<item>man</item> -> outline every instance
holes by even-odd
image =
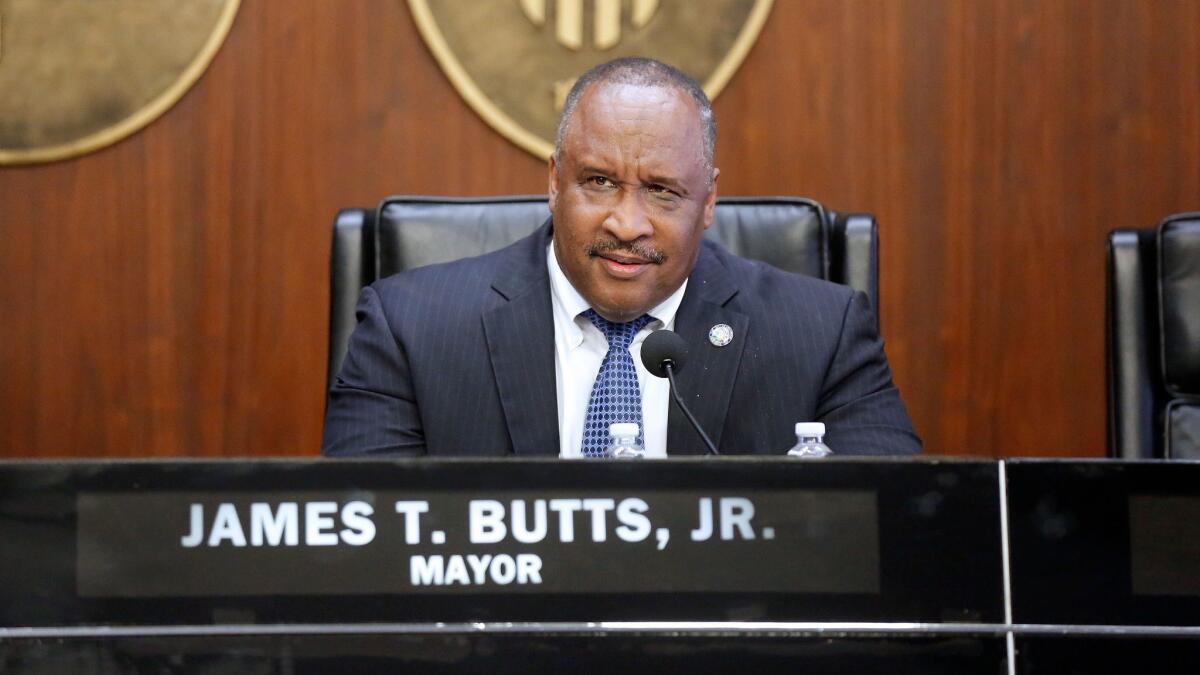
[[[866,297],[848,288],[792,274],[736,257],[702,237],[712,220],[719,170],[714,167],[715,125],[708,99],[691,77],[650,59],[621,59],[594,68],[578,80],[565,103],[549,168],[550,221],[532,236],[493,254],[401,273],[364,289],[345,363],[329,395],[323,452],[329,455],[525,455],[594,456],[603,452],[609,421],[638,422],[648,456],[705,453],[701,439],[669,401],[666,381],[647,374],[638,358],[642,341],[653,330],[673,329],[690,345],[690,361],[676,380],[690,408],[723,454],[784,454],[794,443],[794,422],[824,421],[827,443],[837,454],[913,454],[921,446],[892,380]]]

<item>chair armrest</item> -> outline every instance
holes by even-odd
[[[869,214],[846,214],[829,212],[830,252],[830,280],[847,285],[866,294],[871,303],[875,316],[877,330],[879,327],[881,310],[880,305],[878,271],[878,228],[874,217]]]
[[[1133,229],[1121,229],[1109,233],[1107,250],[1107,325],[1106,338],[1108,391],[1108,447],[1110,456],[1126,459],[1161,457],[1160,435],[1155,433],[1155,379],[1157,375],[1157,364],[1151,361],[1151,347],[1158,339],[1150,333],[1156,324],[1147,314],[1152,308],[1147,306],[1147,293],[1156,287],[1150,280],[1154,275],[1153,232],[1146,233]]]

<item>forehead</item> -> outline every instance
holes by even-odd
[[[613,83],[597,83],[586,90],[580,99],[565,130],[562,150],[578,159],[631,161],[656,159],[676,164],[703,164],[703,133],[698,106],[689,94],[672,86]]]

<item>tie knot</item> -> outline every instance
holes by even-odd
[[[610,348],[617,347],[624,349],[628,349],[635,335],[654,318],[649,315],[645,314],[631,322],[622,323],[612,322],[600,316],[593,309],[589,309],[583,314],[592,324],[604,334]]]

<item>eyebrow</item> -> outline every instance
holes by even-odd
[[[582,165],[580,169],[581,173],[588,174],[602,174],[610,177],[613,173],[610,169],[604,168],[594,165]]]

